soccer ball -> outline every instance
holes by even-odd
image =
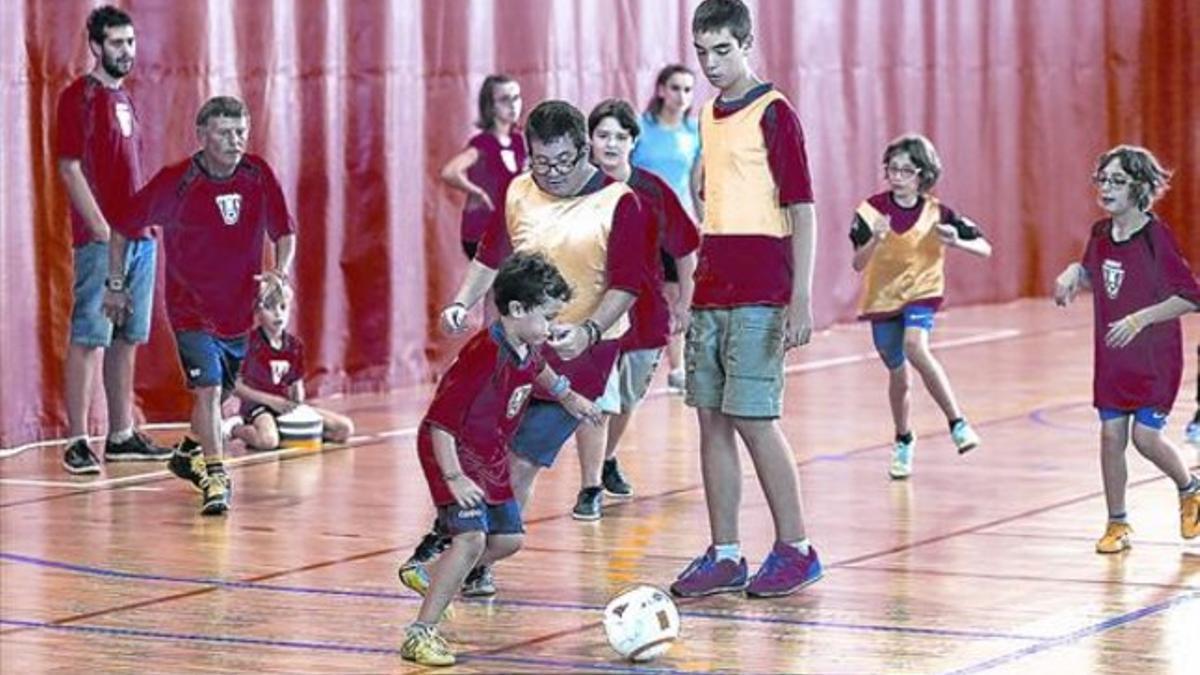
[[[603,623],[607,639],[614,650],[623,657],[635,661],[649,661],[665,653],[679,636],[680,628],[680,617],[677,607],[666,592],[653,586],[641,585],[623,591],[611,600],[605,608]]]

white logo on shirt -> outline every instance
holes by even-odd
[[[126,138],[131,137],[133,132],[133,115],[132,108],[127,102],[116,102],[114,106],[114,112],[122,134]]]
[[[503,163],[510,173],[516,173],[518,170],[515,153],[512,149],[502,149],[500,152],[500,156]]]
[[[1125,273],[1121,262],[1109,259],[1106,259],[1102,265],[1102,272],[1104,281],[1105,291],[1107,295],[1110,299],[1116,299],[1123,281]]]
[[[218,195],[215,200],[225,224],[231,226],[237,224],[240,216],[240,210],[242,198],[240,194],[236,193]]]
[[[521,409],[525,401],[530,395],[532,388],[532,384],[526,384],[514,390],[508,402],[506,414],[509,419],[513,418]]]
[[[273,383],[278,386],[290,370],[290,362],[286,360],[270,360],[270,365]]]

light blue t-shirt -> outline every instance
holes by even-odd
[[[697,121],[689,116],[677,128],[663,128],[648,112],[642,114],[640,121],[640,133],[631,156],[631,163],[635,166],[656,174],[669,184],[688,213],[694,216],[695,211],[690,189],[690,176],[692,168],[700,153],[700,140]]]

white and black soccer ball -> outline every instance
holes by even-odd
[[[614,650],[623,657],[635,661],[649,661],[665,653],[678,638],[680,633],[680,617],[676,605],[666,592],[653,586],[640,585],[623,591],[611,600],[605,608],[603,623],[607,639]]]

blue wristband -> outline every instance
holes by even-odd
[[[571,386],[571,382],[565,375],[559,374],[549,389],[549,392],[552,397],[556,399],[561,399],[567,394]]]

